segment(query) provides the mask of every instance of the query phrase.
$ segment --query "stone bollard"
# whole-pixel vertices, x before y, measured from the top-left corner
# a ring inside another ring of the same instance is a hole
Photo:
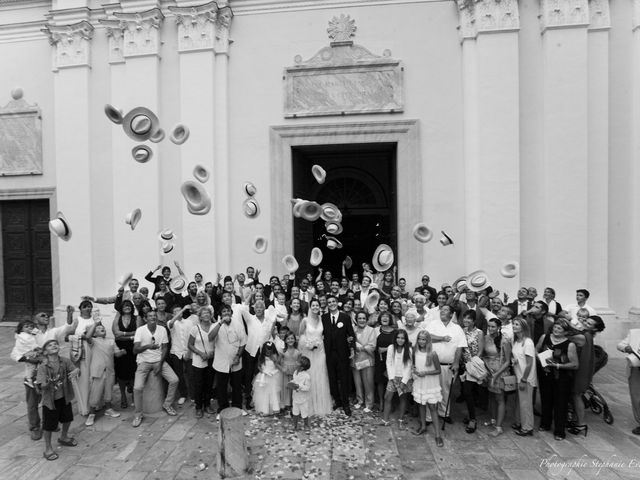
[[[242,409],[231,407],[223,410],[220,415],[218,443],[217,466],[218,472],[222,478],[227,478],[241,476],[248,470],[248,451],[245,439],[245,430],[247,426],[247,417],[242,415]]]
[[[146,414],[151,414],[161,412],[166,393],[166,383],[161,375],[156,375],[151,371],[147,377],[147,378],[143,392],[143,412]]]

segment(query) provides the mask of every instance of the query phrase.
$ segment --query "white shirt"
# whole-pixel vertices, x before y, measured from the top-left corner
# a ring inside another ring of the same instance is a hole
[[[157,344],[161,347],[157,349],[149,349],[145,350],[141,353],[137,354],[136,361],[139,364],[144,362],[147,363],[153,363],[160,362],[162,357],[162,345],[168,343],[168,337],[165,327],[157,325],[155,330],[152,334],[146,325],[140,326],[142,327],[137,328],[134,337],[134,344],[139,342],[141,346]]]
[[[275,320],[275,316],[268,318],[266,314],[262,321],[255,315],[249,315],[245,317],[248,329],[248,333],[245,350],[253,357],[255,357],[259,348],[266,342],[270,340],[272,330]]]
[[[245,341],[239,331],[240,329],[234,323],[233,318],[230,324],[222,323],[215,339],[215,354],[213,364],[214,370],[225,373],[233,371],[239,371],[242,367],[242,359],[234,366],[233,362],[240,348]],[[242,334],[245,330],[241,324]]]
[[[597,315],[596,310],[592,307],[585,303],[585,305],[581,307],[576,304],[567,305],[566,310],[571,314],[571,322],[574,327],[582,327],[581,323],[579,322],[577,314],[578,310],[583,308],[588,310],[590,316]]]
[[[197,315],[191,315],[186,319],[179,319],[174,322],[171,329],[171,348],[170,353],[177,356],[181,360],[188,351],[188,341],[190,333],[194,326],[198,324],[198,319]]]
[[[211,353],[214,349],[214,342],[209,340],[209,333],[213,327],[211,324],[209,331],[206,331],[198,324],[192,327],[190,334],[195,340],[194,347],[199,350],[206,353]],[[203,360],[199,355],[194,353],[192,357],[192,366],[198,368],[203,368],[207,367],[207,361]]]
[[[528,303],[525,299],[525,301],[518,301],[518,314],[522,314],[524,312],[528,310]]]
[[[529,338],[525,338],[524,342],[520,341],[521,342],[514,341],[512,351],[514,369],[516,377],[520,382],[527,365],[527,356],[532,357],[532,366],[526,379],[529,384],[534,387],[537,386],[536,367],[535,355],[536,355],[535,347],[532,340]]]
[[[467,347],[466,335],[460,326],[450,321],[446,327],[441,320],[436,320],[427,325],[426,329],[431,335],[446,336],[450,336],[451,340],[447,342],[442,341],[433,343],[433,349],[437,354],[441,364],[449,364],[453,363],[457,349]]]

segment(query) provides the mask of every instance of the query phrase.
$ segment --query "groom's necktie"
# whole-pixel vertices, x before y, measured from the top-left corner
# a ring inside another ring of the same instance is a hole
[[[332,315],[332,322],[334,326],[336,323],[336,316],[334,315]]]

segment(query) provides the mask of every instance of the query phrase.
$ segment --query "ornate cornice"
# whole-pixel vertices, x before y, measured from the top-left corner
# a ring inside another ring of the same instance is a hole
[[[122,23],[124,32],[123,45],[123,58],[140,56],[159,55],[160,38],[159,31],[161,25],[164,19],[164,16],[158,7],[150,10],[142,12],[130,13],[114,12],[113,15]]]
[[[124,35],[125,23],[119,20],[106,20],[102,19],[98,22],[105,27],[106,34],[108,38],[109,58],[109,64],[123,63],[125,61],[123,49],[124,43]]]
[[[611,24],[609,0],[589,0],[589,17],[590,21],[589,30],[607,30],[611,28]]]
[[[552,29],[578,27],[584,27],[588,26],[590,21],[588,0],[540,0],[540,16],[541,28],[543,32],[548,29]]]
[[[82,21],[69,25],[47,25],[42,31],[48,36],[50,44],[55,48],[53,57],[54,69],[67,68],[82,66],[90,66],[90,40],[92,39],[94,28],[87,20]]]
[[[230,7],[229,6],[219,7],[216,18],[215,25],[215,37],[214,48],[216,53],[228,54],[230,44],[233,42],[230,38],[230,32],[232,20],[234,15]]]
[[[216,34],[216,21],[218,10],[218,4],[214,1],[203,5],[188,7],[168,7],[171,12],[175,15],[175,19],[178,26],[178,48],[180,52],[207,50],[213,50]]]
[[[483,33],[503,32],[516,31],[520,29],[518,4],[517,0],[456,0],[459,14],[459,19],[460,23],[459,28],[462,40],[469,38],[476,38],[478,34]]]

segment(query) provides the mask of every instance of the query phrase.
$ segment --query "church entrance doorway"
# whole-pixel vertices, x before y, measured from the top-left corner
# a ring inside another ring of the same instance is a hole
[[[397,253],[396,170],[396,143],[369,143],[364,144],[353,144],[292,147],[292,159],[293,197],[316,201],[321,204],[328,202],[337,205],[343,215],[343,233],[334,236],[343,244],[341,249],[329,250],[327,246],[325,223],[322,219],[312,223],[299,218],[294,218],[294,254],[300,265],[299,275],[311,272],[316,276],[318,271],[309,264],[311,250],[317,246],[323,251],[323,261],[319,268],[333,272],[333,277],[341,277],[341,265],[347,254],[353,261],[353,265],[347,273],[360,272],[363,261],[370,264],[375,249],[379,244],[386,243]],[[327,173],[325,184],[318,184],[310,171],[314,164],[320,165]]]

